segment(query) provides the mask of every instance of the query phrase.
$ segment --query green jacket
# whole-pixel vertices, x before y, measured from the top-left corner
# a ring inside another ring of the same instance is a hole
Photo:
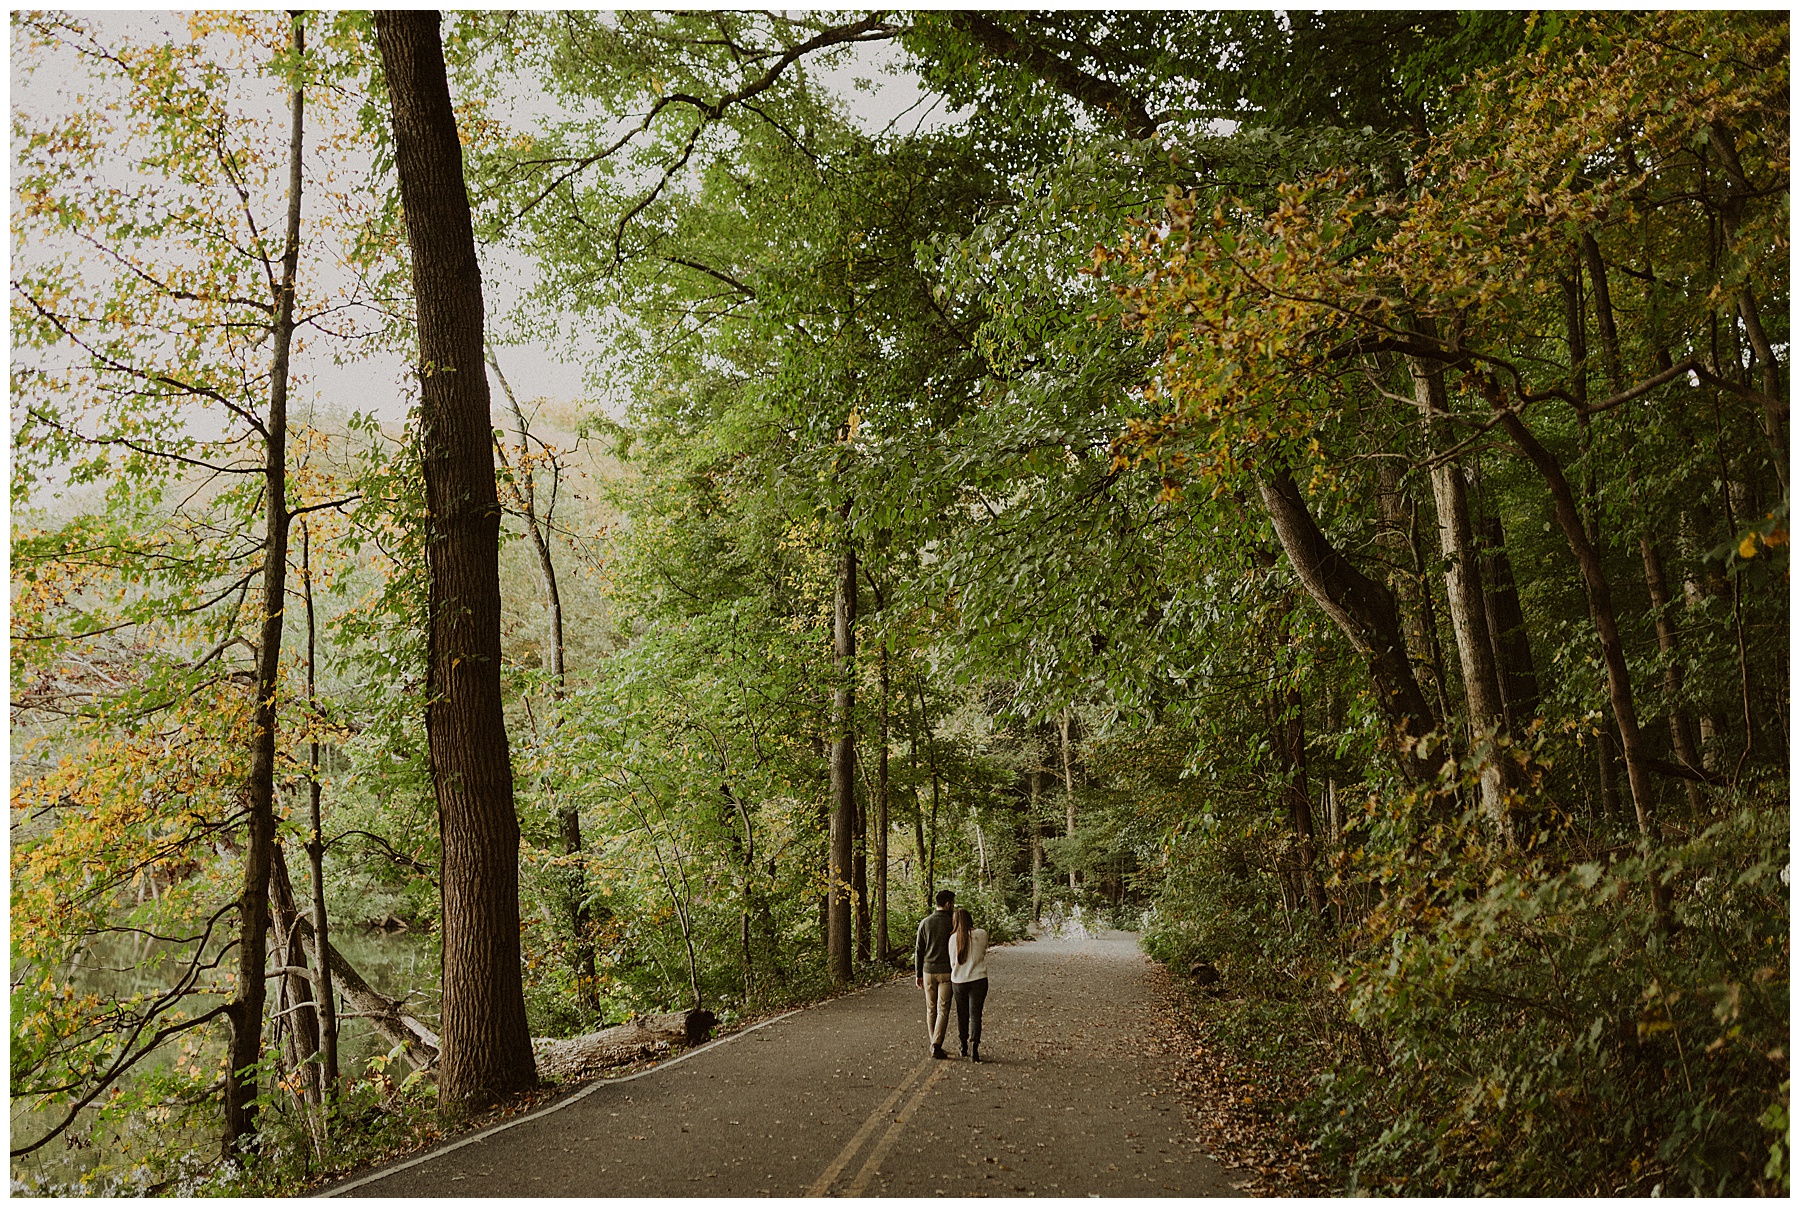
[[[952,970],[949,954],[949,940],[953,930],[953,909],[939,908],[920,922],[915,947],[915,977],[921,979],[925,973],[950,974]]]

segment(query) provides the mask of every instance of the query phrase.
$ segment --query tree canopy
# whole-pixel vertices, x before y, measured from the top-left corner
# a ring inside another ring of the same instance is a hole
[[[447,13],[440,34],[461,165],[440,112],[432,191],[402,111],[422,94],[395,37],[426,38],[431,17],[206,15],[161,22],[15,13],[13,344],[13,1101],[15,1186],[280,1191],[435,1130],[431,1111],[532,1084],[523,1041],[593,1033],[635,1014],[681,1011],[728,1025],[884,972],[941,886],[1001,942],[1049,926],[1126,926],[1177,977],[1209,971],[1184,1008],[1267,1088],[1268,1119],[1335,1188],[1439,1194],[1768,1194],[1788,1187],[1788,25],[1784,13],[1108,12],[627,12]],[[406,925],[434,968],[383,983],[336,923]],[[938,112],[870,123],[842,80],[886,68]],[[514,395],[548,348],[586,373],[583,399]],[[504,726],[453,712],[459,677],[497,683]],[[439,270],[465,199],[480,270]],[[185,1126],[223,1113],[228,1162],[195,1151]],[[518,925],[515,957],[469,945]],[[453,630],[497,623],[499,651]],[[352,1009],[339,1070],[335,1002]]]

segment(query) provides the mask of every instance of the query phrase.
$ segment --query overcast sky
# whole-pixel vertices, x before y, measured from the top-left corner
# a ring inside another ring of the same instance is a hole
[[[938,127],[950,121],[938,102],[925,95],[916,76],[891,70],[904,57],[892,43],[853,44],[841,65],[828,69],[812,64],[812,79],[842,94],[857,122],[872,135],[892,126],[899,131]],[[358,410],[395,423],[405,416],[410,360],[401,354],[362,358],[350,364],[333,364],[327,340],[313,340],[311,352],[296,356],[297,381],[291,405],[298,416],[316,408],[341,414]],[[501,364],[516,395],[528,405],[537,398],[562,406],[586,401],[618,416],[629,401],[586,388],[578,331],[573,342],[553,346],[539,342],[500,349]],[[9,77],[14,110],[42,117],[67,111],[66,89],[88,87],[73,56],[41,56],[31,64],[19,60],[16,26]],[[484,291],[490,331],[503,330],[505,314],[531,285],[532,268],[524,259],[496,248],[484,252]],[[138,43],[188,37],[185,16],[167,11],[102,11],[80,14],[86,21]],[[271,122],[285,129],[285,101],[272,82],[266,104]],[[195,408],[186,420],[198,435],[217,423]],[[18,247],[16,235],[6,248],[9,273]],[[495,382],[495,406],[505,406]],[[519,110],[529,110],[532,100],[524,98]]]
[[[916,75],[885,70],[899,64],[904,56],[895,45],[886,42],[855,44],[845,64],[831,69],[812,68],[812,78],[844,95],[859,126],[873,135],[893,125],[899,132],[940,127],[950,120],[938,99],[926,95]],[[542,398],[562,404],[590,397],[577,350],[536,342],[501,350],[502,368],[520,401]],[[398,356],[385,364],[341,368],[327,364],[313,368],[322,397],[373,399],[381,392],[387,401],[375,406],[360,400],[355,406],[390,419],[399,419],[405,410],[396,382],[403,381],[408,368]],[[502,314],[530,283],[530,265],[491,249],[484,264],[484,285],[489,319]],[[596,390],[590,400],[618,418],[628,400],[605,397]],[[503,405],[495,382],[496,406]],[[857,88],[859,78],[870,87]]]

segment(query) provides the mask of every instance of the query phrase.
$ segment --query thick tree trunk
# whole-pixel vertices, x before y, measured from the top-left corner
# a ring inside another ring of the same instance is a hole
[[[854,782],[855,627],[857,603],[856,555],[847,537],[839,558],[839,576],[834,603],[834,668],[837,679],[833,704],[833,739],[830,770],[833,809],[830,826],[828,961],[833,980],[841,984],[850,981],[853,971],[852,925],[853,907],[853,847],[856,808]],[[847,526],[850,504],[846,502],[843,515]]]
[[[435,11],[395,11],[376,14],[376,26],[392,107],[396,163],[407,226],[418,315],[423,459],[428,515],[430,690],[426,726],[440,823],[443,962],[440,1103],[451,1112],[475,1109],[537,1083],[522,993],[518,897],[519,832],[502,704],[498,550],[500,514],[495,481],[483,336],[483,300],[458,136],[447,83]]]
[[[1298,486],[1284,471],[1272,470],[1259,483],[1261,494],[1283,547],[1303,586],[1367,662],[1378,706],[1401,737],[1400,767],[1411,779],[1421,782],[1433,778],[1442,762],[1440,755],[1421,755],[1416,744],[1435,729],[1435,720],[1413,674],[1393,597],[1386,588],[1361,574],[1328,541],[1311,515]]]
[[[1431,474],[1448,608],[1457,645],[1472,745],[1505,729],[1505,713],[1471,519],[1463,470],[1455,460],[1434,461]],[[1415,399],[1427,427],[1428,443],[1436,452],[1449,441],[1442,418],[1449,411],[1441,375],[1415,360],[1409,362],[1415,389]],[[1481,764],[1480,787],[1483,808],[1491,823],[1511,838],[1511,827],[1507,819],[1502,764],[1498,758]]]
[[[239,896],[238,976],[234,997],[226,1012],[232,1031],[224,1089],[222,1146],[228,1158],[253,1139],[256,1129],[257,1065],[260,1060],[267,988],[264,972],[269,924],[268,887],[276,839],[274,789],[277,740],[277,695],[285,605],[289,514],[285,492],[285,455],[289,363],[292,344],[301,218],[303,171],[304,91],[297,85],[290,93],[289,191],[285,243],[279,283],[276,287],[269,410],[267,415],[264,476],[265,536],[263,547],[262,616],[256,658],[256,689],[250,769],[246,790],[248,819],[244,871]],[[298,13],[291,19],[294,54],[304,55],[304,26]]]

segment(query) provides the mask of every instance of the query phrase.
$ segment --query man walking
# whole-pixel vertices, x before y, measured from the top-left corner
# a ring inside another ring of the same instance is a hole
[[[925,991],[927,1003],[926,1017],[928,1037],[933,1058],[942,1059],[947,1056],[942,1046],[946,1033],[952,999],[952,966],[949,953],[949,940],[953,930],[954,892],[942,889],[936,896],[937,909],[920,922],[915,945],[915,984]]]

